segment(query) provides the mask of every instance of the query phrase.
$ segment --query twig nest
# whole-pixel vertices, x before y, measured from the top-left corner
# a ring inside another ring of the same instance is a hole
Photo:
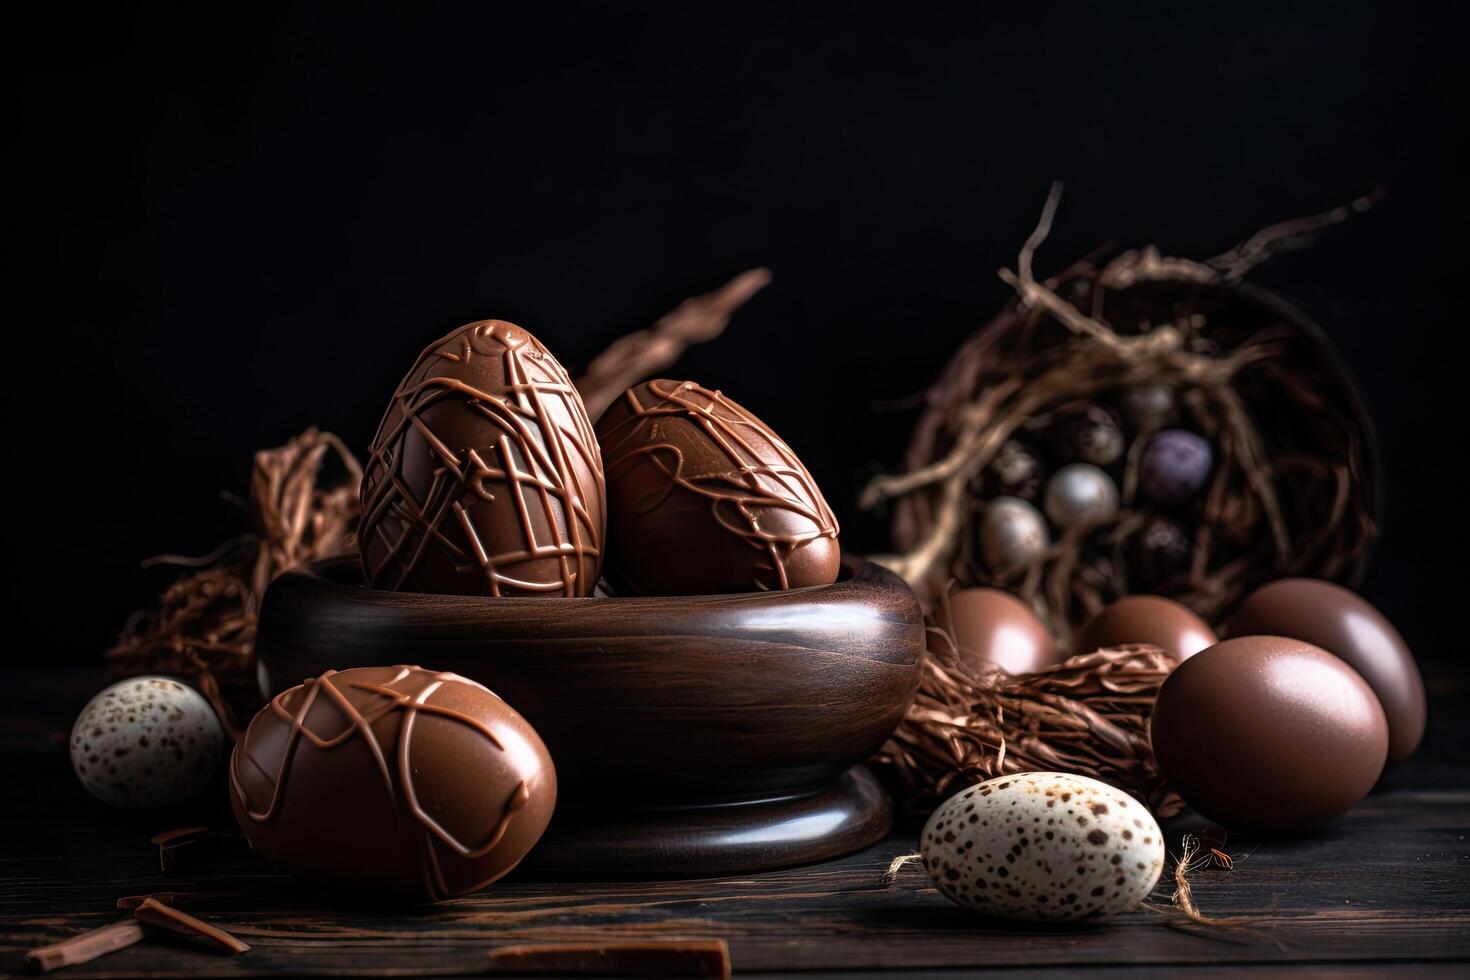
[[[1352,382],[1316,325],[1276,296],[1228,277],[1213,266],[1142,251],[1123,254],[1105,265],[1083,262],[1046,281],[1006,272],[1020,297],[962,346],[927,394],[901,473],[874,479],[861,498],[867,506],[893,502],[894,559],[887,563],[907,579],[930,611],[950,587],[1007,587],[1037,609],[1063,645],[1086,619],[1119,596],[1145,590],[1175,598],[1212,625],[1261,583],[1283,576],[1305,576],[1351,583],[1361,575],[1376,530],[1377,472],[1373,435]],[[1020,493],[992,478],[1003,447],[1013,440],[1035,446],[1050,545],[1024,566],[993,560],[988,550],[965,547],[972,526],[984,542],[995,503]],[[1106,416],[1118,426],[1123,446],[1118,458],[1109,460]],[[1103,556],[1112,564],[1109,574],[1097,574]]]
[[[224,759],[225,739],[220,721],[204,696],[178,679],[159,676],[142,676],[121,681],[103,690],[88,703],[73,726],[70,741],[71,758],[76,775],[90,794],[111,806],[134,810],[161,808],[187,802],[207,787]]]
[[[1212,625],[1262,582],[1289,575],[1351,581],[1361,575],[1376,529],[1377,471],[1371,430],[1351,381],[1316,325],[1280,299],[1240,279],[1278,247],[1370,207],[1370,198],[1314,217],[1278,224],[1208,262],[1166,257],[1149,247],[1101,263],[1092,257],[1048,279],[1037,278],[1033,261],[1053,222],[1061,188],[1055,186],[1035,230],[1000,278],[1015,289],[1017,299],[963,344],[925,396],[901,472],[873,478],[859,499],[866,508],[892,503],[895,552],[882,560],[909,582],[935,622],[925,674],[913,706],[882,756],[908,809],[953,793],[955,786],[1012,771],[1066,768],[1127,788],[1164,816],[1180,805],[1161,782],[1147,736],[1156,691],[1177,661],[1155,646],[1102,649],[1022,677],[975,673],[962,658],[945,652],[946,594],[959,588],[1004,587],[1041,615],[1064,650],[1087,619],[1118,598],[1143,590],[1175,600]],[[1003,445],[1019,437],[1044,449],[1039,458],[1051,544],[1023,565],[998,560],[999,548],[986,546],[1001,499],[987,470]],[[1097,407],[1118,423],[1124,450],[1086,459],[1079,446],[1107,446]],[[1097,420],[1083,439],[1069,427],[1077,420]]]
[[[1045,498],[1046,515],[1060,528],[1088,527],[1109,521],[1116,515],[1118,507],[1118,491],[1111,478],[1100,468],[1088,463],[1073,463],[1059,469],[1048,481]]]
[[[1032,921],[1056,921],[1105,917],[1135,909],[1151,892],[1163,871],[1165,851],[1161,829],[1144,806],[1118,789],[1090,778],[1055,772],[1028,772],[987,780],[958,793],[939,807],[927,822],[920,837],[924,866],[942,893],[956,903],[985,914]]]
[[[1050,534],[1045,520],[1037,509],[1027,501],[1016,497],[1002,497],[993,501],[988,507],[980,529],[981,552],[987,566],[996,577],[1003,577],[1040,559],[1050,545]]]

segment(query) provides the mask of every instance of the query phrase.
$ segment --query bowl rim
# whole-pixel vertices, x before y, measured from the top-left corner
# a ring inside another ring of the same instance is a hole
[[[553,603],[572,603],[582,608],[591,603],[642,606],[686,605],[775,602],[788,603],[803,598],[832,598],[860,594],[873,589],[898,590],[908,594],[917,608],[918,602],[911,589],[898,575],[882,565],[846,551],[842,551],[838,577],[833,583],[778,590],[670,595],[597,595],[576,597],[556,596],[498,596],[387,590],[361,585],[355,573],[361,570],[360,559],[354,550],[305,562],[283,573],[280,578],[305,579],[336,590],[348,591],[365,601],[420,605],[486,605],[511,610],[542,609]],[[348,581],[328,573],[334,569],[353,569],[353,580]]]

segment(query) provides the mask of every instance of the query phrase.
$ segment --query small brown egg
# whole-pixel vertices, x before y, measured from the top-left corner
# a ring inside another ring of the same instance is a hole
[[[951,623],[961,658],[974,667],[996,666],[1012,674],[1030,673],[1050,667],[1064,659],[1051,633],[1026,603],[1010,593],[990,588],[969,588],[954,593],[950,600]]]
[[[1218,638],[1206,623],[1190,610],[1176,601],[1155,595],[1132,595],[1120,599],[1095,614],[1077,634],[1073,648],[1074,655],[1089,653],[1101,648],[1137,643],[1151,644],[1159,647],[1175,659],[1181,661],[1218,642]]]
[[[1393,625],[1373,606],[1349,590],[1327,581],[1293,578],[1271,582],[1250,594],[1223,626],[1226,636],[1272,634],[1296,638],[1320,647],[1337,656],[1362,675],[1382,703],[1389,725],[1388,763],[1398,763],[1413,753],[1423,736],[1426,718],[1426,697],[1422,678],[1409,648]]]
[[[1207,817],[1228,826],[1291,832],[1307,828],[1343,813],[1367,794],[1381,773],[1388,748],[1388,725],[1378,700],[1362,677],[1332,654],[1303,641],[1275,636],[1245,636],[1218,643],[1183,662],[1163,683],[1151,719],[1151,741],[1161,774],[1184,801]]]

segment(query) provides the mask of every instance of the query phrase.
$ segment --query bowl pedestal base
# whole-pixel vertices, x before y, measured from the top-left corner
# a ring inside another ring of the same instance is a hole
[[[892,826],[893,808],[890,798],[865,767],[856,766],[828,786],[812,794],[710,806],[602,807],[559,805],[549,829],[521,865],[530,875],[542,878],[572,879],[593,876],[644,877],[688,877],[740,874],[830,860],[859,851],[882,839]]]

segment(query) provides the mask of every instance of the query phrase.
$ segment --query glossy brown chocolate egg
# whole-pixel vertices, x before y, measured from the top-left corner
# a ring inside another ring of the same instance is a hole
[[[1223,630],[1228,636],[1270,634],[1293,637],[1314,644],[1339,657],[1362,675],[1382,703],[1390,727],[1389,763],[1398,763],[1413,753],[1422,738],[1426,720],[1426,697],[1422,678],[1410,650],[1397,630],[1378,610],[1351,591],[1327,581],[1294,578],[1270,583],[1253,592],[1227,621]]]
[[[1048,629],[1025,602],[1010,593],[990,588],[970,588],[955,592],[950,599],[951,624],[961,658],[974,667],[995,666],[1013,674],[1031,673],[1052,666],[1063,659],[1061,651]]]
[[[590,596],[599,578],[605,522],[604,490],[599,450],[582,401],[561,365],[529,332],[510,323],[488,319],[463,326],[425,350],[399,386],[374,439],[361,484],[360,550],[367,585],[392,590],[474,595]]]
[[[239,826],[256,851],[282,870],[354,889],[435,900],[476,890],[507,874],[530,850],[548,825],[556,800],[556,774],[544,744],[528,723],[488,689],[456,674],[399,666],[333,670],[280,694],[258,713],[236,746],[230,762],[231,801]]]
[[[607,576],[619,593],[655,595],[704,594],[774,590],[830,584],[839,571],[838,524],[812,477],[785,442],[751,413],[722,394],[691,383],[656,379],[631,388],[609,407],[595,427],[604,458],[608,500]]]
[[[1182,662],[1163,683],[1151,719],[1152,746],[1162,775],[1187,803],[1207,817],[1226,825],[1274,831],[1293,831],[1313,826],[1344,812],[1369,792],[1382,770],[1388,747],[1388,727],[1379,701],[1362,678],[1339,659],[1317,647],[1295,639],[1267,636],[1245,636],[1219,643]]]
[[[1090,653],[1100,648],[1139,643],[1156,645],[1177,660],[1183,660],[1218,642],[1218,638],[1206,623],[1182,604],[1163,597],[1150,595],[1134,595],[1122,598],[1099,611],[1079,631],[1072,646],[1074,654]]]

